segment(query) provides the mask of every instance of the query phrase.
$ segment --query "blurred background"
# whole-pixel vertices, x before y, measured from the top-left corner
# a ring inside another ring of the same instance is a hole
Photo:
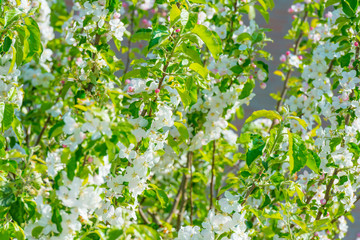
[[[257,14],[256,21],[262,27],[269,28],[273,30],[266,35],[274,41],[269,43],[265,50],[271,53],[273,60],[269,66],[269,80],[265,89],[260,89],[258,82],[254,91],[256,96],[250,103],[250,105],[244,107],[244,119],[238,120],[234,123],[239,130],[246,118],[254,111],[264,109],[274,110],[276,105],[276,101],[268,95],[272,93],[280,92],[283,86],[283,82],[280,77],[273,74],[280,62],[280,55],[285,53],[294,42],[283,38],[291,26],[292,20],[292,15],[287,12],[293,1],[289,0],[274,0],[275,6],[270,15],[270,19],[269,24],[266,23],[260,14]],[[359,202],[356,209],[353,211],[354,223],[348,222],[349,230],[345,240],[355,240],[360,230],[360,202]],[[65,0],[70,12],[72,5],[72,0]],[[126,65],[125,57],[117,53],[118,57],[124,59],[124,65]],[[112,49],[116,49],[114,45]]]

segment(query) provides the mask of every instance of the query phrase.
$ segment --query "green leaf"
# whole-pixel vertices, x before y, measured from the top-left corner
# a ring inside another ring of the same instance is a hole
[[[185,125],[179,122],[174,122],[175,127],[177,128],[180,134],[180,138],[184,141],[189,138],[189,135],[188,130],[185,126]]]
[[[22,142],[24,138],[25,134],[24,134],[21,122],[15,117],[14,118],[12,124],[11,123],[14,132],[15,132],[17,138],[20,145],[22,145]]]
[[[195,49],[194,48],[194,47],[183,44],[182,47],[184,53],[188,56],[191,61],[195,61],[194,62],[199,64],[202,65],[202,63],[199,52]]]
[[[301,201],[305,200],[304,199],[304,194],[299,186],[295,185],[295,188],[296,192],[298,195]]]
[[[115,240],[119,239],[119,237],[123,234],[123,230],[121,229],[112,229],[108,234],[108,239],[106,240]]]
[[[43,226],[38,226],[36,227],[32,230],[31,235],[35,238],[39,238],[39,237],[42,232],[44,228]]]
[[[4,130],[8,129],[10,127],[14,117],[14,108],[12,104],[10,104],[6,103],[5,105],[3,121],[2,123]]]
[[[216,32],[210,30],[206,27],[202,25],[197,25],[192,29],[191,33],[192,32],[198,36],[206,45],[210,51],[215,60],[217,60],[219,56],[222,52],[222,43],[220,38],[217,34]]]
[[[16,55],[17,57],[16,53],[16,49],[12,46],[11,47],[13,52],[12,53],[12,59],[11,64],[9,69],[8,74],[11,73],[15,65],[16,61]]]
[[[194,3],[202,4],[206,4],[206,0],[189,0],[189,2]]]
[[[3,207],[7,207],[11,206],[12,203],[16,200],[12,190],[10,187],[4,186],[0,188],[0,206]]]
[[[149,43],[148,50],[152,49],[155,46],[161,43],[161,42],[164,38],[169,36],[168,28],[166,26],[158,25],[153,29]]]
[[[282,220],[283,218],[281,214],[282,213],[277,212],[271,213],[265,213],[265,211],[262,215],[263,217],[268,218],[277,219]]]
[[[288,150],[290,165],[290,173],[293,174],[300,170],[306,165],[307,161],[307,156],[308,152],[306,147],[305,144],[301,138],[301,137],[296,134],[291,133],[289,129],[288,131],[289,141],[289,152]]]
[[[110,10],[108,11],[111,12],[112,12],[118,8],[120,1],[116,0],[106,0],[106,9]]]
[[[136,225],[134,224],[128,229],[127,234],[129,234],[133,236],[137,236],[138,235],[144,237],[141,239],[148,240],[159,240],[161,239],[157,231],[151,227],[144,225]],[[130,232],[134,231],[138,233],[135,235],[134,235]]]
[[[12,9],[5,11],[5,20],[4,29],[8,27],[11,23],[19,19],[21,14],[23,13],[17,8],[12,8]]]
[[[350,17],[354,17],[355,15],[355,13],[357,9],[358,1],[356,0],[341,0],[342,10],[343,8],[344,13]]]
[[[284,175],[278,172],[277,172],[271,176],[270,179],[275,185],[280,185],[285,179]]]
[[[60,209],[56,207],[53,207],[52,211],[52,215],[51,220],[55,225],[56,223],[57,229],[60,232],[62,232],[62,225],[61,227],[62,218],[60,213]]]
[[[10,209],[9,212],[12,218],[20,225],[25,222],[25,206],[21,198],[17,198],[17,200],[12,204]]]
[[[277,112],[269,110],[260,110],[252,113],[250,117],[244,122],[247,123],[248,123],[255,120],[259,118],[267,118],[273,120],[275,119],[282,120],[282,118]]]
[[[7,35],[4,40],[3,46],[2,47],[2,51],[6,53],[10,49],[12,42],[11,37],[10,39]]]
[[[308,230],[305,222],[297,220],[292,219],[291,221],[292,221],[298,225],[299,226],[300,226],[303,231],[308,232]]]
[[[263,152],[264,146],[265,148],[265,143],[259,135],[253,135],[253,141],[252,139],[253,146],[251,149],[250,148],[246,154],[246,162],[249,167],[253,161],[257,159],[257,157],[261,156]]]
[[[155,185],[153,184],[149,184],[149,187],[156,192],[156,196],[158,201],[159,201],[162,208],[164,208],[168,205],[169,201],[168,197],[164,191]]]
[[[260,13],[264,18],[267,23],[269,23],[269,13],[266,8],[263,8],[263,7],[259,5],[255,5],[255,7]]]
[[[3,121],[5,108],[5,103],[4,102],[0,102],[0,126],[2,122]]]
[[[319,170],[321,162],[321,160],[319,156],[313,151],[312,150],[308,150],[308,152],[309,152],[306,165],[313,171],[318,174],[319,174],[320,170]]]
[[[189,67],[189,68],[197,73],[202,77],[205,79],[207,79],[208,73],[209,71],[205,68],[207,67],[204,67],[197,63],[192,63]]]
[[[245,84],[239,97],[239,99],[243,99],[249,96],[252,92],[255,86],[255,83],[253,79],[249,79]],[[241,73],[243,70],[244,69],[241,69]]]
[[[182,101],[184,105],[184,107],[189,106],[191,102],[191,98],[186,90],[184,90],[178,87],[176,87],[176,89],[179,94]]]
[[[63,132],[63,126],[65,125],[64,121],[60,121],[58,122],[49,130],[48,137],[50,140],[53,137],[55,137],[59,135]]]
[[[171,24],[172,24],[180,18],[181,11],[180,10],[176,5],[175,3],[174,5],[172,5],[170,12],[170,20]]]
[[[33,18],[29,17],[28,17],[24,19],[27,31],[29,32],[29,35],[27,39],[24,40],[27,41],[29,45],[29,52],[27,56],[26,57],[26,62],[28,62],[32,59],[34,55],[40,56],[42,52],[43,48],[41,44],[40,31],[38,26],[36,22]]]
[[[149,41],[151,36],[152,30],[150,29],[141,29],[137,30],[133,35],[132,34],[131,41],[134,42],[142,40]]]
[[[16,39],[14,46],[15,46],[16,54],[16,64],[18,68],[21,66],[23,59],[24,56],[23,51],[24,45],[23,41],[21,41],[20,37]]]

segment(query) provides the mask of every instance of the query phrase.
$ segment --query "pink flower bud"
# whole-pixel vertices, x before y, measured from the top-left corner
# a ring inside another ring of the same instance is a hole
[[[330,235],[331,233],[328,229],[326,232],[327,235]]]
[[[286,54],[288,56],[292,53],[289,51],[287,51]]]
[[[260,82],[260,87],[261,89],[265,89],[267,85],[265,84],[267,83],[262,82],[261,84]]]
[[[63,80],[61,80],[61,84],[65,84],[65,81]]]
[[[63,148],[67,148],[67,145],[63,144],[62,146]]]
[[[154,13],[155,15],[156,11],[155,9],[151,9],[150,11],[153,15]]]
[[[356,41],[354,44],[355,47],[358,47],[359,46],[359,42]]]
[[[88,164],[89,163],[93,162],[94,159],[91,157],[90,156],[87,160]]]
[[[157,88],[155,91],[155,92],[157,95],[160,91],[161,90]]]
[[[251,79],[255,78],[251,75],[248,77]]]
[[[258,67],[255,65],[257,64],[252,63],[251,62],[251,66],[254,68]]]
[[[123,2],[122,5],[125,9],[126,8],[128,7],[128,4],[125,2]]]
[[[291,8],[289,8],[288,11],[288,13],[293,13],[295,11]]]
[[[125,82],[126,84],[130,84],[131,81],[128,79],[126,79]]]
[[[318,232],[315,232],[314,235],[315,237],[319,236]]]
[[[148,25],[149,23],[149,21],[148,20],[144,18],[144,19],[141,20],[141,21],[143,24]]]
[[[310,27],[310,30],[313,30],[314,28],[315,27]]]
[[[283,62],[287,61],[286,60],[286,57],[283,53],[280,57],[280,61]]]
[[[294,20],[298,17],[296,15],[292,15],[292,19]]]
[[[170,16],[168,16],[167,20],[170,21]]]
[[[134,88],[130,86],[129,85],[128,92],[133,92],[134,90]]]
[[[119,19],[120,17],[120,13],[115,12],[113,16],[114,19]]]
[[[325,15],[326,18],[332,18],[333,15],[332,12],[327,12]]]
[[[176,33],[179,33],[180,31],[179,27],[177,30],[176,28]]]
[[[321,199],[320,201],[321,205],[325,205],[326,204],[326,200],[325,199]]]
[[[299,60],[303,60],[303,56],[299,55],[298,58]]]

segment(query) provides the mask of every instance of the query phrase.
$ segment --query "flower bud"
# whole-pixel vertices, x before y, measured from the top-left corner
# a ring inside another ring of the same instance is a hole
[[[160,91],[161,90],[157,88],[155,91],[155,92],[157,95]]]
[[[326,200],[325,199],[321,199],[320,201],[321,205],[325,205],[326,204]]]

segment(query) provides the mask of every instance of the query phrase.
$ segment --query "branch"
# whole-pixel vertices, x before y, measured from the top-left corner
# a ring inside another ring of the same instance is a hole
[[[150,224],[150,223],[142,209],[142,208],[139,204],[138,211],[139,209],[139,214],[144,222],[146,223],[144,224]]]
[[[134,8],[131,14],[131,16],[130,23],[131,21],[130,28],[130,35],[128,39],[128,49],[127,54],[126,67],[125,67],[123,75],[125,76],[125,75],[128,71],[130,63],[130,59],[131,43],[131,39],[133,34],[134,28],[134,18],[135,10]]]
[[[216,142],[214,139],[213,144],[213,148],[212,159],[211,172],[210,189],[210,205],[209,209],[212,209],[213,207],[213,195],[214,181],[215,165],[215,158],[216,146]]]
[[[177,230],[179,230],[181,225],[183,215],[185,207],[187,200],[185,193],[186,193],[187,185],[189,180],[189,176],[185,173],[184,172],[185,179],[181,195],[181,202],[179,210],[179,215],[177,219]],[[189,151],[187,155],[187,169],[190,170],[191,168],[192,160],[193,156],[193,152]]]
[[[180,185],[176,196],[171,210],[168,216],[165,220],[165,221],[169,223],[172,220],[174,212],[176,211],[178,205],[183,192],[184,192],[187,186],[188,177],[187,176],[184,172],[181,183]],[[188,169],[191,161],[192,161],[193,153],[194,152],[188,152],[187,161],[187,165]]]
[[[338,169],[335,169],[333,174],[332,177],[332,178],[327,185],[326,188],[325,198],[324,198],[326,201],[324,205],[320,208],[319,208],[316,218],[316,220],[319,220],[321,217],[322,212],[321,209],[323,209],[325,205],[326,203],[327,205],[329,198],[330,200],[330,195],[331,189],[335,180],[335,177],[339,171]]]
[[[162,86],[162,84],[164,80],[166,75],[166,71],[170,63],[171,59],[173,56],[178,43],[180,39],[180,33],[175,41],[174,46],[171,52],[169,57],[167,59],[162,71],[163,73],[158,85],[158,89],[160,90]],[[147,116],[151,117],[152,111],[151,107],[150,106],[149,115]],[[157,94],[153,102],[156,102],[158,98],[158,94]],[[144,113],[145,114],[141,116],[145,116],[146,112],[143,111],[142,114]]]

